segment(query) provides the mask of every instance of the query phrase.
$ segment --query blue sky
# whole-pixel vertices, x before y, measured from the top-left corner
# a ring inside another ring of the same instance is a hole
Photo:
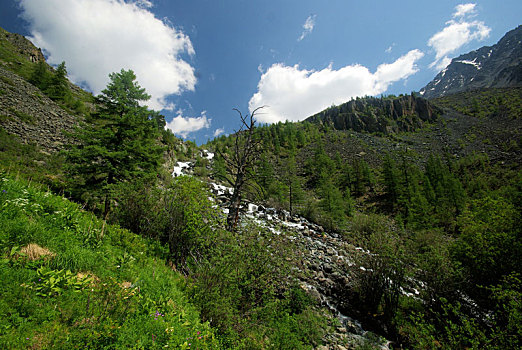
[[[238,118],[232,107],[247,113],[257,106],[267,105],[257,119],[266,123],[282,120],[301,120],[327,107],[344,102],[355,96],[408,93],[420,90],[454,57],[482,46],[495,44],[505,33],[521,24],[522,2],[518,0],[490,1],[392,1],[318,0],[278,1],[236,0],[232,1],[200,0],[32,0],[3,1],[0,6],[0,26],[28,37],[43,50],[52,65],[66,61],[70,79],[97,94],[107,83],[109,73],[123,68],[135,70],[139,82],[153,96],[148,106],[162,110],[171,128],[177,135],[201,144],[221,133],[232,133],[238,126]]]

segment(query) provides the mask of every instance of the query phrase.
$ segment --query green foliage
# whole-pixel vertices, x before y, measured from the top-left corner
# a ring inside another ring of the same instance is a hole
[[[219,225],[218,213],[209,199],[210,194],[203,183],[191,177],[184,176],[176,178],[166,189],[155,188],[151,183],[137,182],[132,184],[124,183],[114,192],[119,204],[115,209],[113,219],[126,227],[147,237],[153,237],[169,247],[169,258],[181,269],[188,271],[192,265],[204,257],[215,239],[215,226]]]
[[[480,118],[495,116],[514,119],[520,118],[522,114],[522,88],[518,87],[510,88],[494,88],[469,91],[435,99],[435,104],[443,107],[453,109],[463,114]]]
[[[201,263],[195,271],[192,289],[195,303],[200,306],[203,318],[218,328],[226,341],[224,345],[228,348],[250,349],[279,348],[306,349],[319,342],[325,328],[324,321],[312,308],[313,304],[299,287],[288,288],[291,274],[287,260],[292,259],[291,247],[280,238],[251,225],[241,226],[237,233],[222,231],[215,240],[211,255]]]
[[[67,95],[69,92],[67,76],[67,71],[65,66],[65,62],[61,62],[58,66],[53,74],[49,80],[48,84],[44,82],[47,86],[45,90],[46,94],[53,100],[65,100]],[[38,77],[38,79],[42,80],[42,77]]]
[[[36,86],[42,91],[47,91],[50,83],[51,77],[51,73],[48,68],[47,64],[43,61],[39,61],[35,66],[33,71],[29,79],[29,82]]]
[[[88,213],[82,212],[76,204],[0,174],[0,277],[2,281],[0,288],[0,347],[12,349],[35,347],[46,349],[83,347],[88,348],[131,348],[137,346],[143,348],[189,348],[188,344],[201,349],[217,349],[221,347],[208,323],[202,323],[197,312],[180,289],[182,277],[154,255],[153,244],[133,234],[116,226],[106,225]],[[99,232],[100,245],[85,246],[83,236],[90,230]]]
[[[322,179],[320,187],[320,194],[322,199],[319,203],[320,208],[323,210],[326,215],[326,219],[325,221],[327,228],[331,229],[335,227],[334,222],[338,223],[343,221],[345,216],[345,204],[342,192],[335,186],[330,178],[326,177]]]
[[[522,256],[522,250],[520,220],[520,212],[516,210],[512,204],[501,198],[493,198],[488,196],[482,199],[473,200],[459,218],[459,222],[462,233],[455,242],[453,250],[456,259],[461,262],[470,279],[472,286],[479,285],[489,286],[499,284],[502,278],[515,271],[522,271],[522,260],[513,257]]]
[[[123,70],[119,73],[110,74],[111,81],[98,100],[102,105],[100,112],[94,115],[89,124],[85,123],[78,128],[74,136],[79,140],[79,144],[72,145],[66,155],[71,175],[71,186],[76,197],[87,202],[94,208],[100,202],[104,203],[103,213],[107,214],[110,208],[110,193],[115,184],[136,179],[156,176],[161,158],[162,147],[157,143],[158,133],[157,122],[150,118],[150,113],[147,108],[139,105],[140,101],[146,101],[149,97],[137,83],[133,72]]]
[[[363,319],[371,315],[377,316],[389,333],[396,326],[394,318],[398,308],[402,288],[406,281],[407,273],[405,246],[400,231],[393,227],[392,223],[384,217],[377,215],[360,215],[355,220],[356,224],[352,226],[357,236],[357,243],[369,251],[360,251],[355,257],[357,265],[362,267],[354,272],[354,287],[346,290],[345,298],[353,305],[358,305],[358,311]],[[379,252],[378,255],[371,252]]]
[[[91,277],[86,276],[82,278],[74,274],[69,270],[52,270],[42,265],[37,271],[37,276],[35,277],[34,286],[30,284],[26,286],[35,291],[37,296],[46,297],[53,297],[62,294],[65,290],[70,289],[77,291],[81,291],[82,289],[87,288],[92,281]]]

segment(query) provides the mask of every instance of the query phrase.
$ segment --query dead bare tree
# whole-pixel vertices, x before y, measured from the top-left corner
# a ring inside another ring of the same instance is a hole
[[[261,141],[256,136],[254,132],[256,123],[255,116],[262,107],[258,107],[249,114],[244,116],[238,109],[233,108],[239,115],[241,122],[241,127],[235,133],[235,137],[234,144],[231,155],[218,151],[219,155],[224,159],[227,175],[224,179],[232,188],[233,192],[228,206],[227,225],[227,229],[231,231],[235,230],[239,217],[239,211],[243,193],[250,180],[254,178],[254,170],[255,164],[261,152]]]

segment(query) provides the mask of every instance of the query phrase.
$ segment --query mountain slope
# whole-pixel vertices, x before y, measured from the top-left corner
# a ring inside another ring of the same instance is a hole
[[[505,34],[503,38],[496,44],[492,46],[485,46],[481,48],[462,55],[453,59],[449,65],[436,76],[433,80],[420,90],[420,94],[424,97],[429,99],[444,96],[458,92],[479,88],[498,87],[512,87],[522,85],[522,26],[518,26],[517,28]]]
[[[19,76],[3,68],[0,68],[0,126],[10,133],[19,136],[24,143],[34,143],[39,145],[46,151],[55,151],[61,149],[68,140],[64,133],[73,131],[74,127],[79,121],[79,117],[67,112],[56,103],[42,93],[39,89],[23,79]]]

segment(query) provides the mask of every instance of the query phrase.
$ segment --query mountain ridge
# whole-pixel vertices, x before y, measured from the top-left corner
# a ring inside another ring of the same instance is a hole
[[[441,113],[440,109],[434,106],[426,99],[412,95],[404,95],[397,97],[391,97],[383,98],[369,97],[353,99],[340,105],[331,107],[306,119],[305,121],[333,126],[337,130],[353,130],[359,132],[379,132],[385,134],[396,133],[402,131],[413,131],[421,127],[427,122],[433,122],[437,116]]]
[[[511,87],[522,86],[522,25],[519,26],[505,34],[495,45],[489,46],[485,46],[452,59],[451,63],[445,68],[437,74],[435,78],[419,91],[424,98],[430,99],[444,96],[467,90],[482,88]]]

